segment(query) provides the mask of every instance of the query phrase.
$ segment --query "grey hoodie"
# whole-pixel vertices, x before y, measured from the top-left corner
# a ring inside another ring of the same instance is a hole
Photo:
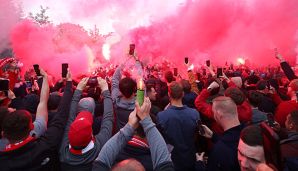
[[[90,150],[85,153],[81,155],[76,155],[71,153],[69,149],[69,143],[68,134],[70,127],[71,123],[76,119],[77,109],[84,109],[83,105],[89,109],[90,105],[91,100],[87,98],[80,101],[81,107],[78,107],[79,102],[82,92],[81,90],[76,90],[73,97],[71,104],[69,118],[65,130],[63,139],[61,144],[60,151],[60,158],[61,166],[62,170],[69,170],[73,171],[78,170],[91,170],[92,166],[92,163],[98,155],[102,147],[108,140],[112,136],[113,120],[114,120],[113,113],[112,99],[108,90],[101,93],[104,98],[104,111],[103,118],[100,131],[95,137],[94,147]]]
[[[128,117],[130,113],[134,110],[135,106],[135,98],[129,99],[130,100],[123,98],[123,97],[119,89],[119,83],[121,79],[122,74],[121,74],[123,67],[124,66],[119,66],[115,71],[115,72],[112,78],[112,83],[111,90],[113,102],[114,104],[114,108],[116,116],[116,131],[118,131],[123,127],[124,127],[128,120]],[[139,67],[141,67],[141,63],[140,62],[136,62],[136,66]]]
[[[87,98],[83,98],[79,101],[78,106],[77,114],[78,113],[82,111],[88,111],[94,115],[95,107],[95,103],[94,99],[90,97],[85,97]]]

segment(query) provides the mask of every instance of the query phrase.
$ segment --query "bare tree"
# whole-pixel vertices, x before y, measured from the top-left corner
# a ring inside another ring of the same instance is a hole
[[[33,14],[31,11],[29,14],[29,18],[30,18],[37,23],[42,26],[43,25],[49,24],[52,22],[50,21],[49,20],[49,16],[46,15],[46,13],[49,8],[50,7],[45,7],[45,8],[42,6],[40,6],[40,9],[39,13]]]

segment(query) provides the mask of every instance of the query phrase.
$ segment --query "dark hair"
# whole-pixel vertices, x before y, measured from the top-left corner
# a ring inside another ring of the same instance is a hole
[[[19,141],[25,138],[29,135],[30,129],[30,125],[32,124],[32,120],[31,115],[28,111],[24,110],[18,110],[14,112],[13,112],[6,116],[3,122],[2,129],[4,133],[5,138],[6,138],[10,141]]]
[[[255,107],[258,107],[261,101],[263,95],[261,93],[254,90],[250,90],[248,93],[248,99],[251,105]]]
[[[183,79],[183,80],[180,81],[181,84],[183,88],[183,91],[186,93],[190,93],[191,91],[191,85],[188,80]]]
[[[169,89],[169,94],[171,98],[176,99],[181,99],[183,96],[183,88],[181,84],[175,81],[174,80],[171,84],[170,82]]]
[[[264,80],[261,80],[257,82],[256,86],[257,90],[262,90],[266,89],[267,85],[268,85],[268,81]]]
[[[248,126],[241,131],[240,138],[244,143],[250,146],[263,146],[263,142],[262,131],[259,125],[252,125]]]
[[[229,88],[225,90],[225,96],[230,97],[231,97],[236,104],[236,105],[240,105],[244,102],[246,97],[245,96],[243,92],[238,88],[234,87],[229,87]]]
[[[48,101],[48,110],[53,110],[57,109],[60,103],[61,97],[58,92],[54,92],[50,94]]]
[[[120,92],[122,93],[124,97],[129,98],[133,95],[132,94],[136,92],[137,86],[136,82],[131,78],[127,77],[122,79],[121,78],[119,85]]]
[[[164,75],[165,79],[166,79],[167,83],[171,83],[171,82],[175,81],[174,75],[173,75],[172,71],[166,71]]]
[[[9,112],[7,107],[0,107],[0,132],[2,132],[2,126],[3,120],[4,120],[6,116]],[[2,136],[0,133],[0,138],[2,138]]]
[[[146,85],[146,93],[150,93],[152,90],[153,87],[155,89],[154,85],[149,84],[151,85]]]

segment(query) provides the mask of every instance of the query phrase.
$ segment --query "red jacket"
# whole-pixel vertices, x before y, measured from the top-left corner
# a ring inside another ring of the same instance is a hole
[[[298,110],[298,104],[296,100],[283,101],[279,96],[278,94],[273,94],[272,97],[273,101],[278,105],[275,111],[275,121],[277,121],[279,123],[281,127],[285,127],[285,122],[288,114],[293,111],[296,110]]]
[[[195,101],[195,105],[199,112],[206,117],[214,121],[214,116],[212,110],[212,105],[207,103],[206,101],[209,96],[210,96],[210,92],[207,91],[207,89],[204,89],[201,93],[196,99]],[[251,107],[247,101],[244,101],[241,105],[237,105],[238,117],[240,122],[246,123],[251,121],[252,115],[252,111]],[[219,126],[215,126],[215,121],[212,127],[215,132],[223,132],[223,130],[218,130]]]

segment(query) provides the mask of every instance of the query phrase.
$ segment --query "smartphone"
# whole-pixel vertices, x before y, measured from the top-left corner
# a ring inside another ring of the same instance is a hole
[[[26,83],[26,87],[30,89],[32,88],[32,83],[33,82],[29,81],[24,82]]]
[[[33,64],[34,70],[37,76],[41,76],[39,66],[38,64],[34,64],[34,66]]]
[[[2,79],[4,80],[0,80],[0,91],[8,91],[9,89],[9,80],[7,79]]]
[[[266,162],[267,164],[271,164],[274,165],[277,169],[278,170],[283,170],[283,165],[281,157],[280,143],[280,139],[276,132],[265,122],[262,122],[260,125],[262,131],[263,143],[264,150]]]
[[[210,67],[210,60],[207,60],[206,62],[206,66]]]
[[[221,68],[217,68],[217,78],[221,77],[222,75],[223,77],[223,69]]]
[[[188,57],[185,57],[184,60],[185,64],[188,64],[189,60]]]
[[[275,124],[274,115],[272,113],[268,113],[267,116],[267,122],[270,127],[275,127],[275,125],[274,122]]]
[[[134,55],[135,48],[135,44],[130,44],[129,51],[129,55]]]
[[[202,73],[205,77],[207,74],[206,69],[203,69],[203,73]]]
[[[205,131],[202,125],[202,121],[201,120],[197,120],[197,128],[200,135],[204,135],[205,133]]]
[[[68,66],[68,63],[63,63],[62,66],[62,78],[66,78]]]
[[[174,68],[174,76],[177,76],[178,74],[178,68]]]

